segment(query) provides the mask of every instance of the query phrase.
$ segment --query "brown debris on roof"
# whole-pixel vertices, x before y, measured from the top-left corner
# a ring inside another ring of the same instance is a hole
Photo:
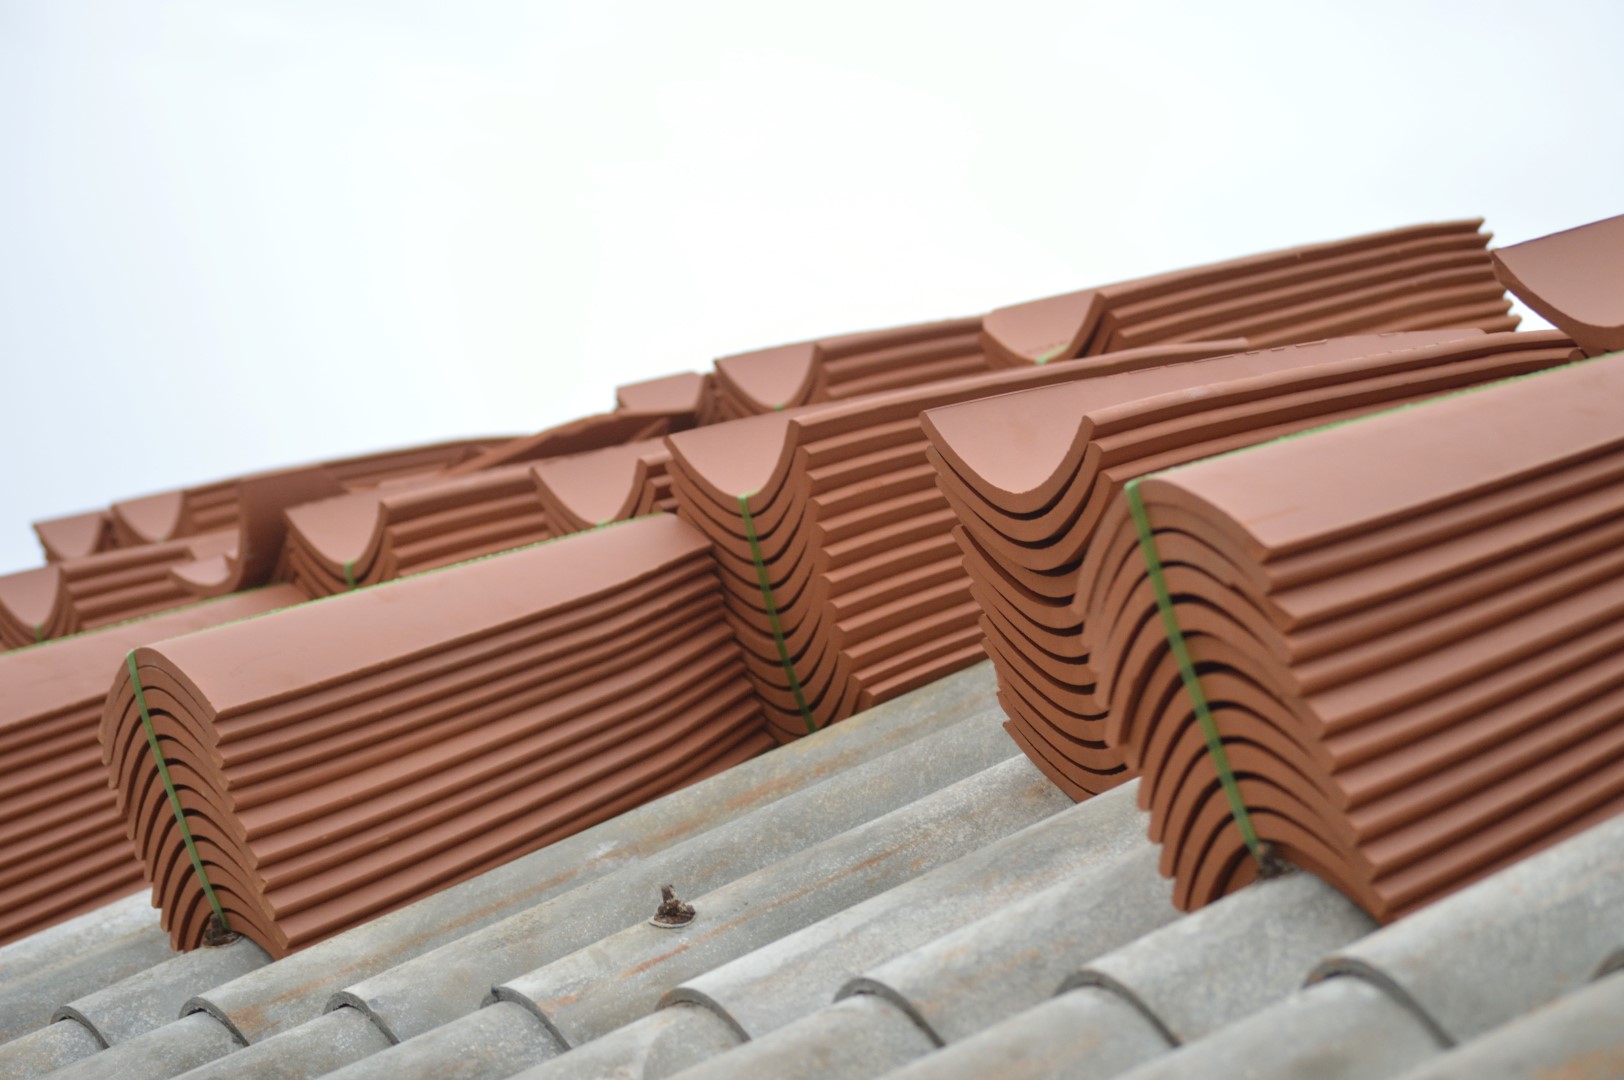
[[[1137,556],[1119,533],[1103,534],[1124,519],[1123,486],[1135,476],[1456,389],[1562,364],[1578,356],[1570,341],[1558,332],[1484,334],[1455,330],[1358,337],[1259,351],[934,409],[923,417],[938,481],[959,522],[957,533],[1013,738],[1059,787],[1079,799],[1116,785],[1131,776],[1123,747],[1107,737],[1108,705],[1084,612],[1096,589],[1109,589],[1122,565]]]
[[[480,872],[753,755],[770,745],[724,614],[710,547],[699,533],[670,515],[659,515],[147,646],[134,653],[144,698],[212,886],[235,930],[277,957]],[[116,680],[101,723],[102,753],[122,812],[176,947],[196,947],[212,914],[160,785],[130,675]]]
[[[697,524],[716,546],[732,619],[744,645],[747,664],[776,736],[787,741],[981,659],[977,613],[952,536],[953,516],[933,479],[919,418],[925,408],[1029,387],[1099,377],[1227,352],[1236,342],[1130,351],[1060,365],[978,375],[697,429],[670,437],[672,486],[682,515]],[[773,612],[760,579],[766,574]]]
[[[1335,336],[1448,327],[1474,327],[1490,332],[1514,329],[1518,324],[1491,267],[1482,219],[1416,226],[1326,243],[1313,244],[1105,286],[999,309],[985,317],[982,343],[990,363],[1016,366],[1156,344],[1243,336],[1257,346],[1283,345]]]
[[[1624,671],[1616,661],[1624,635],[1624,559],[1618,509],[1624,502],[1624,431],[1616,421],[1624,384],[1623,356],[1598,360],[1149,477],[1139,487],[1180,628],[1255,831],[1276,852],[1326,878],[1381,921],[1392,920],[1624,809]],[[1139,792],[1181,907],[1204,905],[1256,876],[1160,621],[1146,560],[1133,555],[1089,593],[1086,624],[1100,686],[1111,705],[1108,738],[1144,776]],[[1123,551],[1140,543],[1134,524],[1119,514],[1095,550]]]
[[[141,867],[129,845],[96,740],[108,681],[130,649],[142,644],[275,609],[304,599],[295,589],[283,586],[263,589],[0,655],[0,753],[15,778],[0,794],[0,945],[135,892],[141,882]]]
[[[1521,301],[1572,337],[1590,357],[1624,349],[1624,214],[1493,252],[1494,272]]]

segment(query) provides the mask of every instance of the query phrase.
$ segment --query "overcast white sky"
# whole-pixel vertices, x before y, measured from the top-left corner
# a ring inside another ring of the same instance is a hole
[[[1614,3],[871,3],[580,3],[365,0],[0,0],[0,391],[9,464],[0,481],[0,571],[40,561],[28,521],[257,468],[466,434],[526,431],[610,406],[616,383],[706,366],[714,356],[806,337],[958,314],[1153,271],[1413,222],[1481,214],[1507,243],[1624,211],[1624,4]]]

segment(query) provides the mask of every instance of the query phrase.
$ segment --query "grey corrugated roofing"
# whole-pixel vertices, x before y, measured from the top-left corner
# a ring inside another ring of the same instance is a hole
[[[57,1005],[138,973],[174,955],[145,894],[140,894],[81,915],[0,949],[0,1046],[45,1024]]]
[[[1454,1080],[1463,1076],[1479,1080],[1510,1080],[1529,1077],[1603,1077],[1624,1075],[1624,973],[1615,973],[1562,997],[1485,1035],[1437,1057],[1404,1074],[1402,1080]]]
[[[1038,1075],[1375,1075],[1480,1061],[1564,1062],[1554,1041],[1582,1039],[1589,1060],[1603,1061],[1622,976],[1600,974],[1624,945],[1624,819],[1614,819],[1376,933],[1349,903],[1305,873],[1260,883],[1189,917],[1168,908],[1132,785],[1076,806],[1043,798],[1043,780],[1000,731],[990,672],[984,664],[276,963],[231,976],[256,960],[240,946],[109,970],[98,986],[63,934],[0,949],[0,969],[19,973],[0,1006],[54,1022],[0,1046],[0,1074],[26,1076],[65,1062],[64,1077],[271,1076],[457,1076],[746,1075],[875,1075],[900,1066],[899,1076]],[[153,914],[127,901],[81,926],[93,949],[135,956]],[[687,928],[662,930],[644,923],[668,880],[700,913]]]
[[[1061,1070],[1074,1077],[1109,1077],[1249,1014],[1261,1003],[1280,999],[1301,985],[1302,975],[1330,951],[1374,930],[1375,922],[1333,889],[1310,874],[1292,874],[1266,881],[1143,936],[1058,980],[1059,992],[1019,1014],[951,1044],[946,1051],[921,1060],[900,1074],[915,1080],[989,1075],[1043,1076]]]

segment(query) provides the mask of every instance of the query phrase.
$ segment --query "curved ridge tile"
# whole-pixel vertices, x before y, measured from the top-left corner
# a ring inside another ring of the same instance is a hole
[[[1495,273],[1523,302],[1573,338],[1590,357],[1624,349],[1624,303],[1616,284],[1624,275],[1624,214],[1491,252]]]

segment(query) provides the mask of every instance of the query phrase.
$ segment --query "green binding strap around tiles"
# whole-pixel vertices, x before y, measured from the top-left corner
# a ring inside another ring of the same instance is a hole
[[[133,650],[127,656],[127,666],[148,744],[153,756],[170,805],[186,848],[205,895],[219,921],[221,930],[229,932],[229,922],[208,878],[201,857],[191,833],[152,722],[140,679]]]
[[[1052,360],[1060,356],[1067,351],[1067,346],[1063,344],[1054,347],[1042,353],[1035,358],[1035,364],[1039,366],[1045,365]]]
[[[346,584],[349,590],[353,590],[357,588],[357,583],[353,573],[354,561],[350,560],[343,563],[342,567]]]
[[[1140,480],[1136,478],[1126,485],[1126,496],[1138,534],[1139,544],[1146,563],[1166,637],[1179,668],[1182,680],[1202,729],[1209,755],[1217,771],[1232,814],[1247,848],[1261,863],[1268,864],[1267,852],[1256,833],[1200,682],[1177,619],[1152,530],[1138,489]]]
[[[761,591],[777,651],[791,690],[810,735],[819,729],[812,716],[788,651],[764,559],[748,502],[751,492],[738,496],[738,503],[757,574]]]

